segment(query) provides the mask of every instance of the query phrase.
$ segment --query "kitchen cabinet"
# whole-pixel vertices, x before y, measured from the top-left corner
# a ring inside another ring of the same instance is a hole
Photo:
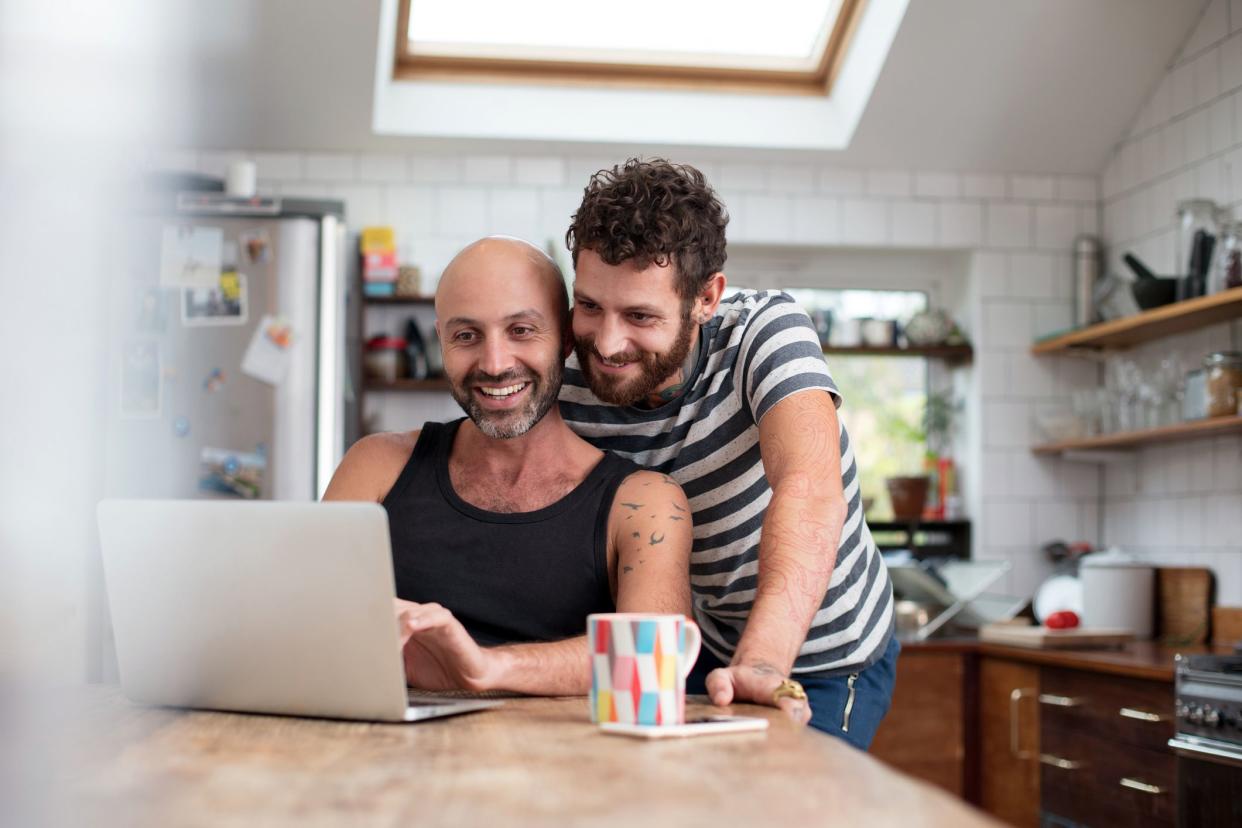
[[[892,708],[873,741],[872,754],[903,771],[952,792],[1011,825],[1156,826],[1175,824],[1177,809],[1177,761],[1167,743],[1173,732],[1173,650],[1151,642],[1137,642],[1116,650],[1049,651],[959,640],[905,643],[899,660]],[[1205,652],[1206,647],[1183,647],[1182,652]]]
[[[1035,826],[1039,824],[1040,800],[1040,710],[1037,699],[1040,692],[1040,667],[1020,661],[988,656],[979,659],[979,805],[986,811],[1014,826]]]
[[[1172,687],[1164,682],[1099,675],[1083,671],[1046,667],[1041,669],[1041,691],[1039,695],[1041,750],[1039,757],[1041,769],[1040,788],[1044,814],[1088,826],[1171,826],[1175,821],[1176,759],[1166,744],[1174,732]]]
[[[898,660],[896,682],[892,704],[873,741],[870,752],[905,773],[933,784],[960,797],[968,799],[966,766],[968,694],[966,684],[966,661],[970,656],[960,652],[904,652]]]

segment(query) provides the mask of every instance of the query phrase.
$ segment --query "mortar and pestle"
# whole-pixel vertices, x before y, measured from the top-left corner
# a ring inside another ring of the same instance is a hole
[[[1176,301],[1178,285],[1181,280],[1177,277],[1164,278],[1155,276],[1144,263],[1131,253],[1125,253],[1123,260],[1137,276],[1132,285],[1132,291],[1135,299],[1141,309],[1146,310],[1162,306]]]

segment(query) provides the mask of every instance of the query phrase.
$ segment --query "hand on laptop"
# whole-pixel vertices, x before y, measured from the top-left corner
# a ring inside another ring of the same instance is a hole
[[[490,679],[494,672],[493,656],[479,646],[450,611],[435,603],[420,604],[394,598],[407,683],[412,687],[427,690],[464,690],[478,692],[490,689]]]

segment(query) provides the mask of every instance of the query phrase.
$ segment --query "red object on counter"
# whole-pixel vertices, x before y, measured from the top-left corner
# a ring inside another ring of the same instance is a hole
[[[1071,629],[1079,627],[1080,623],[1080,619],[1076,613],[1068,610],[1051,613],[1044,621],[1045,626],[1051,629]]]

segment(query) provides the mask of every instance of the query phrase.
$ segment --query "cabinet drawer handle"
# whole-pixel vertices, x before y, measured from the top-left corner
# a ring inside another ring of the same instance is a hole
[[[1078,707],[1082,702],[1081,698],[1042,693],[1038,697],[1038,701],[1042,704],[1061,707]]]
[[[1029,759],[1032,755],[1031,751],[1023,750],[1020,745],[1020,702],[1024,697],[1036,695],[1038,691],[1028,688],[1016,688],[1011,691],[1010,698],[1009,722],[1010,728],[1010,748],[1013,756],[1020,759]]]
[[[1041,753],[1038,760],[1043,764],[1065,770],[1077,770],[1083,767],[1085,763],[1080,761],[1065,759],[1051,754]]]
[[[1163,787],[1146,783],[1139,780],[1128,777],[1122,777],[1119,783],[1122,787],[1153,795],[1162,795],[1166,793],[1167,789]]]
[[[1119,711],[1120,716],[1126,718],[1146,722],[1161,722],[1169,720],[1168,716],[1123,706]]]

